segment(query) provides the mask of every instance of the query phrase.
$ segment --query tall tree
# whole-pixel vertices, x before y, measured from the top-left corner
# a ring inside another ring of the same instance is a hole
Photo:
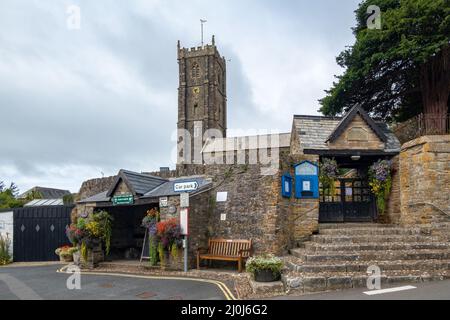
[[[326,115],[337,115],[359,103],[374,116],[389,120],[403,120],[422,112],[429,115],[435,115],[442,119],[448,114],[450,86],[450,0],[364,0],[355,11],[357,24],[353,30],[356,40],[354,45],[345,49],[336,59],[338,64],[345,69],[344,75],[338,77],[330,90],[326,90],[327,95],[320,100],[321,106],[320,111]],[[375,5],[381,9],[381,29],[368,29],[368,22],[374,14],[368,6]],[[440,122],[440,131],[445,130],[445,123]]]

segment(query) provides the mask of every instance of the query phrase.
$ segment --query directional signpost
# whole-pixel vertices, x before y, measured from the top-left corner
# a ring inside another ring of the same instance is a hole
[[[187,272],[188,270],[188,233],[189,235],[188,227],[189,205],[189,194],[188,192],[197,190],[199,186],[197,181],[185,181],[181,182],[174,182],[174,192],[180,192],[180,208],[181,206],[180,215],[180,225],[182,230],[182,234],[185,236],[184,243],[184,271]]]
[[[194,191],[198,189],[198,185],[199,186],[197,181],[187,181],[185,182],[178,182],[174,183],[174,191],[177,192],[185,192]]]

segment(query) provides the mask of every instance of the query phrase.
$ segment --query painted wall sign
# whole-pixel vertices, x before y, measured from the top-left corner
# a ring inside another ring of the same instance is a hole
[[[186,236],[189,235],[189,224],[188,222],[189,210],[188,208],[184,208],[180,210],[180,224],[181,234]]]
[[[184,208],[188,208],[189,206],[189,193],[185,192],[186,193],[181,193],[180,196],[180,207]]]
[[[116,205],[127,205],[132,204],[134,203],[134,199],[133,195],[129,194],[127,195],[118,195],[113,197],[112,200],[113,204]]]
[[[185,192],[194,191],[198,189],[198,182],[196,181],[188,181],[186,182],[180,182],[174,183],[174,192]]]
[[[318,166],[314,163],[309,161],[304,161],[295,166],[295,198],[319,198],[319,181],[318,176],[319,170]]]
[[[159,200],[159,207],[167,207],[168,205],[168,197],[160,197]]]
[[[290,198],[292,194],[292,177],[288,174],[284,174],[282,177],[282,196],[285,197]]]

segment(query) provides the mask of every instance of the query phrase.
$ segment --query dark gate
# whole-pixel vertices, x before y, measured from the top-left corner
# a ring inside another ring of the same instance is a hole
[[[321,187],[319,213],[319,222],[370,222],[376,219],[377,212],[373,196],[371,193],[367,180],[356,178],[350,179],[340,179],[336,181],[334,193],[327,189]]]
[[[26,261],[53,261],[59,259],[54,250],[63,245],[70,244],[65,233],[66,228],[70,223],[70,216],[73,206],[39,206],[37,207],[27,207],[14,209],[14,224],[13,247],[13,260],[17,262]]]

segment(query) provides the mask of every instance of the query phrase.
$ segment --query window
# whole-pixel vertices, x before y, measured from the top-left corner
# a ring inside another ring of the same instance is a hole
[[[192,78],[199,78],[200,76],[200,68],[198,64],[198,63],[195,62],[192,67],[191,74]]]

